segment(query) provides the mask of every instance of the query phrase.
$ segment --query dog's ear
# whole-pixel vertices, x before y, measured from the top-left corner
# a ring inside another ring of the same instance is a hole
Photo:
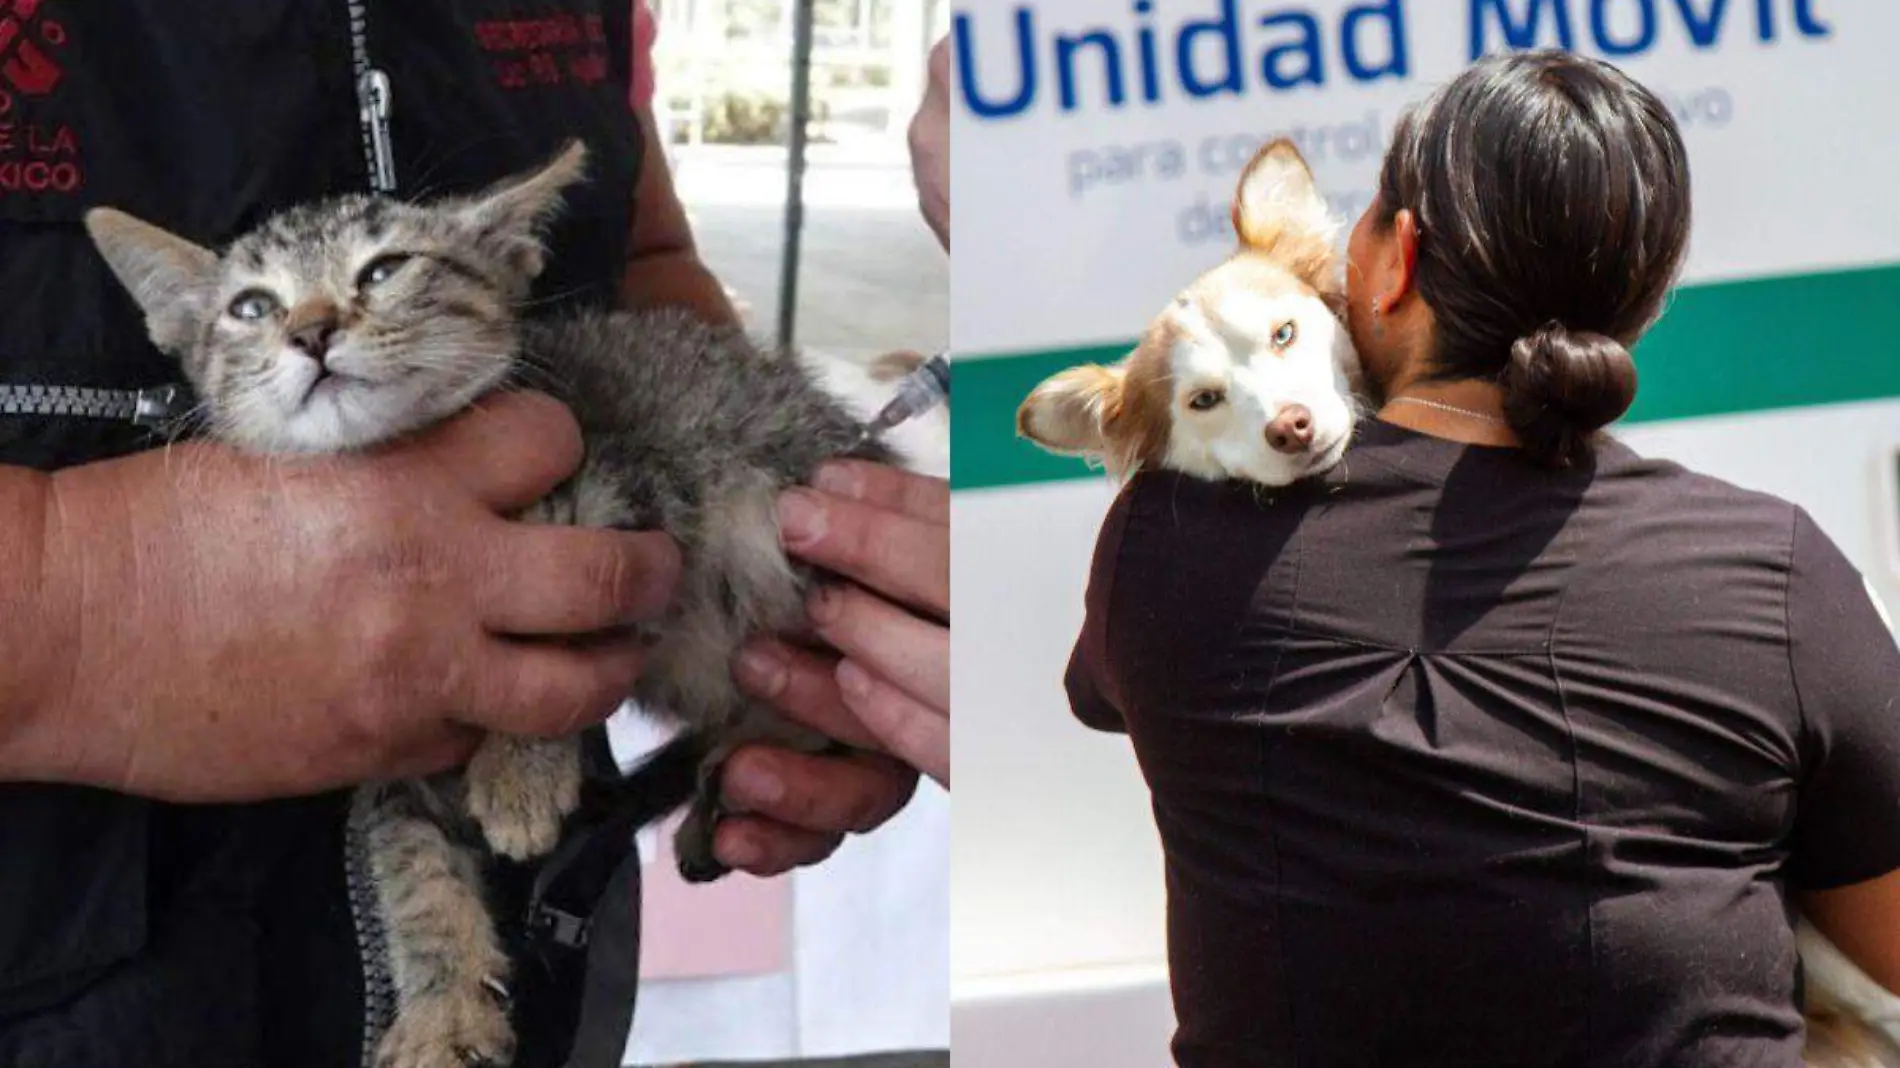
[[[1083,366],[1060,373],[1038,386],[1020,407],[1017,421],[1019,434],[1051,452],[1082,457],[1102,463],[1114,474],[1122,477],[1155,460],[1165,451],[1170,433],[1164,383],[1148,381],[1138,350],[1136,356],[1118,367]]]
[[[1232,209],[1234,227],[1244,248],[1276,255],[1301,274],[1316,273],[1330,269],[1339,227],[1317,187],[1310,169],[1291,140],[1281,139],[1269,144],[1256,155],[1241,176]]]
[[[177,356],[189,351],[196,342],[216,278],[218,255],[159,227],[112,208],[95,208],[85,214],[84,224],[97,250],[145,315],[149,336],[160,350]]]
[[[1260,150],[1242,173],[1233,205],[1234,228],[1246,246],[1264,249],[1272,247],[1282,234],[1294,233],[1337,233],[1311,171],[1293,142],[1280,138]]]
[[[1049,451],[1066,455],[1101,457],[1108,452],[1106,424],[1122,406],[1126,372],[1124,368],[1089,365],[1064,371],[1041,383],[1020,406],[1017,416],[1018,434]]]

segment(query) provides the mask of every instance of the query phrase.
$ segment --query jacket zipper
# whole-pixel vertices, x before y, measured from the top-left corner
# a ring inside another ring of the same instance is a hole
[[[363,979],[363,1016],[361,1066],[365,1068],[376,1063],[375,1055],[382,1038],[394,1020],[397,1008],[397,995],[389,961],[387,938],[380,910],[380,901],[369,862],[367,838],[359,814],[368,812],[368,807],[352,803],[345,831],[344,860],[347,891]]]
[[[390,129],[392,102],[391,84],[385,72],[371,65],[367,42],[367,0],[346,0],[347,4],[353,67],[367,170],[371,189],[379,193],[392,193],[396,188],[393,146]]]
[[[346,883],[363,980],[362,1068],[375,1065],[377,1048],[397,1012],[397,996],[378,894],[369,860],[367,839],[361,816],[370,810],[352,801],[346,825],[344,856]],[[374,192],[388,194],[396,189],[393,148],[390,134],[391,88],[387,74],[371,65],[367,37],[367,0],[346,0],[352,64],[369,186]]]
[[[52,385],[0,385],[0,415],[61,416],[130,422],[138,426],[162,430],[185,410],[184,391],[175,384],[140,390],[120,390]]]

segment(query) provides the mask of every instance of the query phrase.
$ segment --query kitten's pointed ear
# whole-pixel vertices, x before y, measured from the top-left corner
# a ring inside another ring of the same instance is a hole
[[[540,273],[545,263],[544,231],[561,210],[566,189],[585,178],[587,150],[583,141],[573,140],[558,156],[536,171],[504,180],[459,208],[461,220],[474,229],[478,240],[494,244],[494,248],[523,279],[532,279]]]
[[[114,209],[98,208],[86,213],[84,223],[102,257],[145,314],[149,335],[159,349],[176,355],[188,351],[196,341],[218,265],[217,254],[158,227]]]
[[[1126,372],[1121,368],[1090,365],[1063,371],[1039,385],[1019,407],[1017,425],[1019,434],[1048,451],[1069,455],[1103,457],[1111,451],[1107,430],[1108,419],[1121,408]]]

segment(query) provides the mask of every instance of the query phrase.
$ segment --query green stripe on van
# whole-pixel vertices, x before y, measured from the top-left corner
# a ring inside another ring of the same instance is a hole
[[[1642,386],[1630,422],[1658,421],[1900,397],[1900,265],[1881,268],[1694,286],[1680,290],[1666,315],[1636,350]],[[968,490],[1097,477],[1084,463],[1046,454],[1016,436],[1014,420],[1019,403],[1043,378],[1080,363],[1117,361],[1132,348],[1130,344],[1033,352],[963,360],[957,364],[952,409],[953,489]]]

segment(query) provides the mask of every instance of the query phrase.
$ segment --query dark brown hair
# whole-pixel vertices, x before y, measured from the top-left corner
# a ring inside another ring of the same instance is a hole
[[[1557,50],[1492,57],[1469,69],[1400,121],[1381,176],[1382,224],[1388,227],[1400,209],[1412,210],[1420,230],[1417,289],[1437,317],[1430,377],[1437,380],[1491,379],[1503,389],[1506,416],[1532,460],[1552,467],[1587,464],[1595,433],[1625,413],[1636,396],[1636,371],[1628,349],[1658,317],[1686,253],[1691,221],[1690,174],[1680,131],[1666,106],[1651,92],[1608,64]]]

